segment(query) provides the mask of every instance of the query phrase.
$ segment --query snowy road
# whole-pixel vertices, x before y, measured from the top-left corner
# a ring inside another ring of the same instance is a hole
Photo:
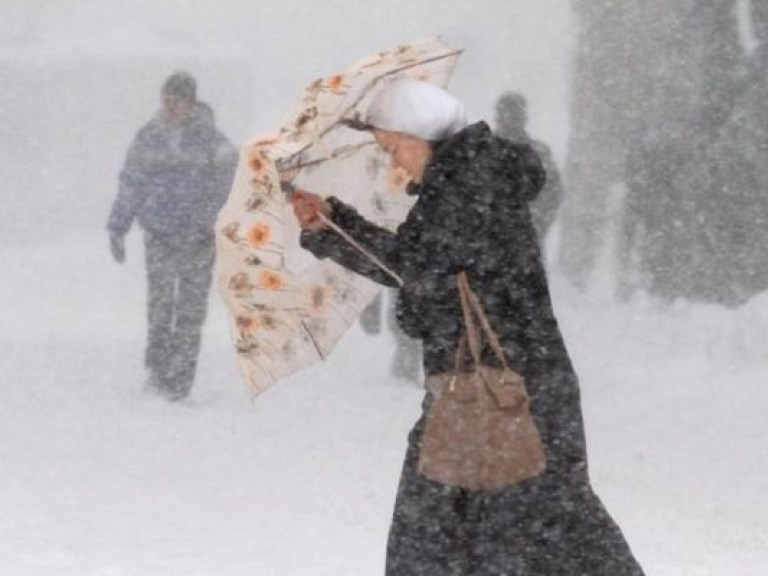
[[[142,393],[143,281],[138,238],[132,236],[127,267],[111,265],[102,235],[65,238],[55,245],[0,249],[0,379],[0,574],[11,576],[373,576],[382,573],[386,533],[406,435],[419,410],[420,390],[411,384],[387,378],[387,356],[394,347],[388,336],[373,338],[355,330],[346,337],[329,362],[280,384],[252,403],[237,376],[222,308],[215,296],[206,331],[198,383],[188,405],[171,405]],[[768,563],[768,500],[764,484],[768,468],[767,381],[768,371],[768,296],[739,311],[683,304],[664,310],[643,300],[620,306],[597,294],[582,300],[555,282],[556,307],[581,380],[594,483],[651,576],[762,576]]]

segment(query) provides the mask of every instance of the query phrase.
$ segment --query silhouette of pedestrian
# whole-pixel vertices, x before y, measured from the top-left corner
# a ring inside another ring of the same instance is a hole
[[[547,234],[551,228],[563,199],[563,186],[560,172],[553,158],[550,148],[543,142],[533,139],[527,131],[528,118],[527,101],[522,94],[514,92],[507,92],[498,98],[496,103],[495,130],[496,134],[513,142],[522,144],[531,145],[540,157],[546,173],[546,182],[538,197],[529,204],[532,219],[539,239],[539,243],[543,245]]]
[[[197,99],[195,78],[184,72],[174,72],[162,86],[162,108],[136,135],[128,151],[119,179],[118,193],[109,216],[108,226],[112,255],[119,264],[125,261],[125,236],[136,219],[143,230],[148,290],[147,306],[148,335],[144,362],[149,372],[147,386],[170,400],[180,400],[189,394],[194,380],[201,339],[201,330],[205,319],[215,253],[213,228],[216,216],[227,196],[236,165],[237,153],[225,136],[215,128],[212,108]]]

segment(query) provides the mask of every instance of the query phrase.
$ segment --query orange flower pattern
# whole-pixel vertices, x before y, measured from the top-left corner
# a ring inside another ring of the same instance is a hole
[[[305,126],[312,121],[318,116],[318,110],[316,106],[310,106],[305,109],[299,116],[296,121],[295,124],[297,130],[301,130]]]
[[[221,234],[232,242],[237,243],[238,241],[238,234],[240,226],[238,222],[234,222],[229,224],[221,229]]]
[[[253,286],[250,282],[247,272],[238,272],[231,277],[229,281],[228,288],[238,295],[247,296],[251,293]]]
[[[273,145],[279,142],[278,138],[271,137],[273,138],[269,138],[261,139],[259,140],[254,143],[254,147],[260,148]]]
[[[435,38],[380,53],[341,73],[320,78],[306,87],[289,120],[272,132],[252,141],[245,147],[228,202],[220,213],[217,228],[217,263],[220,289],[230,310],[234,339],[243,374],[256,394],[305,364],[308,355],[325,357],[341,334],[368,300],[375,289],[368,281],[329,262],[306,263],[300,258],[292,259],[297,244],[292,236],[294,223],[280,185],[279,176],[292,166],[296,166],[299,183],[309,188],[326,177],[322,168],[315,169],[312,160],[335,152],[337,132],[328,131],[341,114],[354,116],[359,111],[353,102],[366,102],[380,80],[389,81],[393,74],[446,83],[459,53],[444,46]],[[405,178],[391,170],[389,163],[371,147],[365,147],[361,156],[356,152],[348,157],[365,161],[357,165],[361,173],[350,174],[350,181],[374,183],[361,208],[379,223],[391,228],[399,222],[412,202],[401,193]],[[345,182],[340,184],[342,194],[355,188]]]
[[[344,85],[345,78],[343,74],[337,74],[332,76],[327,80],[326,84],[327,88],[333,92],[340,92]]]
[[[257,211],[260,207],[264,205],[265,201],[263,197],[258,193],[254,193],[248,199],[245,204],[245,209],[249,211]]]
[[[250,332],[254,330],[258,327],[258,323],[254,318],[246,316],[236,316],[236,325],[238,329],[244,332]]]
[[[309,294],[309,312],[313,314],[319,314],[324,312],[333,291],[330,285],[324,284],[319,284],[311,287]]]
[[[248,230],[247,237],[247,243],[254,248],[262,248],[271,240],[271,229],[269,225],[263,222],[257,222]]]
[[[285,284],[282,276],[270,270],[265,270],[260,273],[259,279],[260,287],[267,290],[274,291],[281,290]]]
[[[322,307],[324,303],[325,299],[325,287],[321,286],[315,286],[312,291],[311,305],[313,309],[318,309]]]
[[[254,147],[250,149],[248,156],[248,162],[251,170],[257,174],[261,174],[268,166],[268,159],[265,153],[262,149]]]
[[[275,316],[266,314],[261,317],[261,324],[265,330],[274,330],[278,327],[278,322]]]

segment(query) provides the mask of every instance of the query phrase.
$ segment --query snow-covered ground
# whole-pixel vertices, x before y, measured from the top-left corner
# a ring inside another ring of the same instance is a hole
[[[252,402],[237,374],[222,306],[214,293],[196,389],[190,403],[173,405],[143,393],[144,283],[138,234],[131,237],[128,262],[123,268],[111,263],[103,234],[66,237],[52,244],[0,249],[0,503],[0,574],[10,576],[373,576],[382,573],[386,534],[407,431],[417,415],[421,394],[417,386],[388,377],[388,358],[394,347],[389,335],[370,337],[355,328],[342,342],[328,362],[296,375]],[[681,303],[666,309],[643,297],[622,306],[597,290],[586,298],[568,290],[555,275],[553,286],[561,324],[581,378],[594,484],[651,576],[763,576],[768,565],[768,501],[764,482],[768,469],[768,427],[763,418],[768,399],[768,294],[738,311]]]

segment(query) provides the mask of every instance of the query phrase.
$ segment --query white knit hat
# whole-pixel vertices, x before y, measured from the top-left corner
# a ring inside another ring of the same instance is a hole
[[[406,133],[428,141],[439,141],[454,135],[467,125],[465,108],[458,100],[441,88],[429,82],[407,79],[402,79],[385,86],[376,94],[366,110],[363,121],[370,126],[383,130]]]

